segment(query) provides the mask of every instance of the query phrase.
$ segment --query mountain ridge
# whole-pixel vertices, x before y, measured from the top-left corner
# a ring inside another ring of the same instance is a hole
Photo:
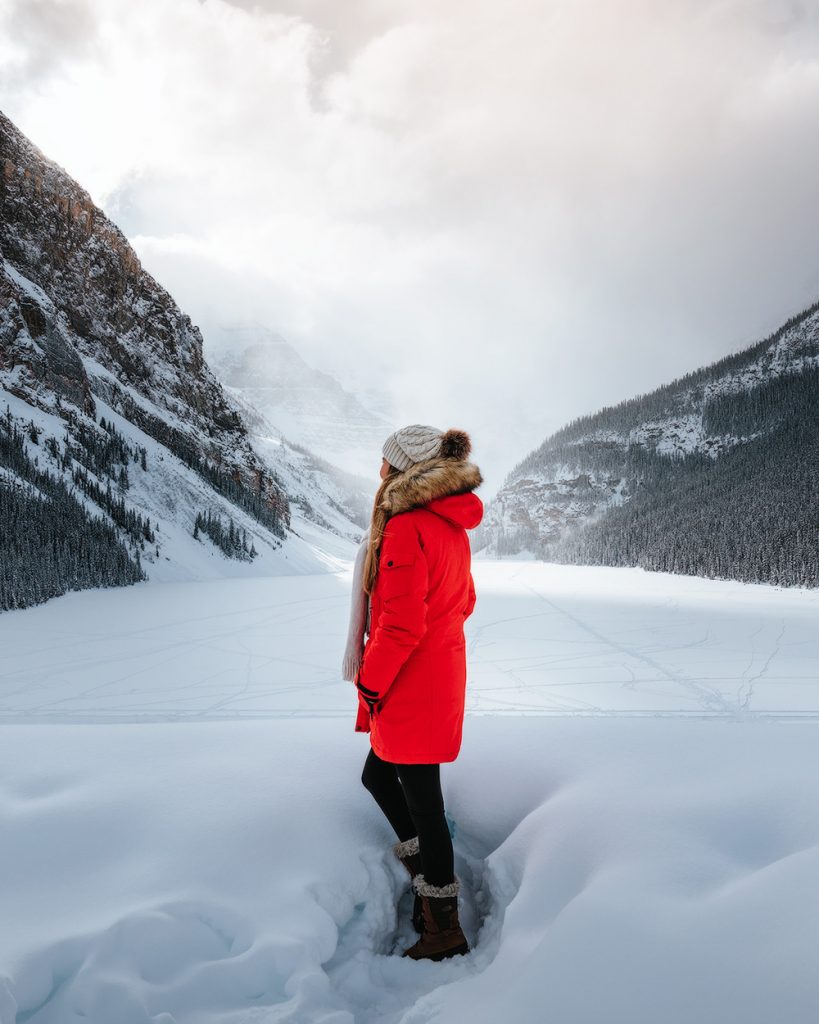
[[[516,464],[487,508],[485,525],[475,542],[488,554],[511,555],[525,552],[548,560],[623,565],[787,584],[815,585],[818,572],[816,544],[810,541],[816,499],[819,384],[819,302],[791,317],[763,339],[648,392],[572,420]],[[757,479],[766,503],[749,491],[749,479]],[[737,504],[733,510],[725,505],[729,491]],[[724,524],[733,523],[735,539],[729,538]],[[697,503],[688,492],[698,488]],[[776,477],[779,488],[768,487]]]

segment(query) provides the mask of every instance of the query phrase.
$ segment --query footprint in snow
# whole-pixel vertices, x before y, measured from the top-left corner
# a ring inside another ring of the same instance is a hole
[[[342,972],[351,962],[371,958],[396,958],[410,971],[417,963],[401,956],[418,938],[411,921],[414,896],[409,876],[388,843],[384,848],[364,851],[361,856],[369,875],[366,897],[355,905],[347,921],[340,925],[337,947],[332,957],[322,965],[332,983],[342,982]],[[460,963],[471,971],[484,969],[495,955],[502,916],[502,908],[495,896],[492,873],[486,861],[492,851],[478,836],[468,831],[447,813],[447,821],[453,842],[455,873],[461,883],[459,901],[460,922],[470,946],[470,953],[434,964],[438,967]]]

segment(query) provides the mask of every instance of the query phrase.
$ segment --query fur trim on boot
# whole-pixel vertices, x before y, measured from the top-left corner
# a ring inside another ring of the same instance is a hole
[[[408,840],[394,844],[393,849],[397,856],[408,872],[412,881],[421,872],[421,862],[419,842],[419,837],[415,836]],[[414,895],[414,901],[412,915],[412,922],[415,932],[422,933],[424,925],[420,897],[416,891]]]
[[[419,838],[417,835],[405,841],[395,843],[392,848],[398,858],[402,859],[411,854],[417,854],[419,851]]]
[[[408,872],[412,880],[421,870],[421,859],[419,843],[419,839],[417,836],[408,840],[394,844],[393,849],[396,855]]]
[[[443,897],[457,897],[459,890],[459,881],[456,877],[454,881],[443,886],[435,886],[425,880],[424,875],[419,873],[413,880],[413,885],[417,893],[422,896]]]
[[[424,929],[418,941],[401,955],[415,959],[428,959],[437,961],[457,955],[467,954],[470,950],[468,943],[459,923],[458,908],[459,881],[457,877],[453,882],[443,886],[436,886],[426,882],[421,873],[413,881],[413,886],[420,899],[424,924]]]

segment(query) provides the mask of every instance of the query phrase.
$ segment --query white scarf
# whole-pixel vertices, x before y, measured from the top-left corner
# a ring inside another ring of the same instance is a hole
[[[342,665],[342,678],[347,681],[354,681],[361,663],[364,645],[364,636],[368,629],[370,597],[363,587],[364,566],[369,544],[369,535],[365,535],[359,546],[355,561],[352,585],[350,612],[347,642]]]

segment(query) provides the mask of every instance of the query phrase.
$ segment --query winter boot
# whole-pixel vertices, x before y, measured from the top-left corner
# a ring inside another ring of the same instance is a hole
[[[426,882],[422,873],[413,879],[413,885],[421,901],[424,928],[421,936],[415,944],[404,951],[402,955],[416,960],[421,959],[440,960],[469,952],[469,945],[459,923],[458,908],[459,879],[455,879],[449,884],[438,887]]]
[[[418,835],[408,840],[394,844],[393,849],[399,859],[409,873],[412,880],[421,872],[421,862]],[[412,918],[413,926],[416,932],[421,933],[424,926],[420,896],[415,891]]]

